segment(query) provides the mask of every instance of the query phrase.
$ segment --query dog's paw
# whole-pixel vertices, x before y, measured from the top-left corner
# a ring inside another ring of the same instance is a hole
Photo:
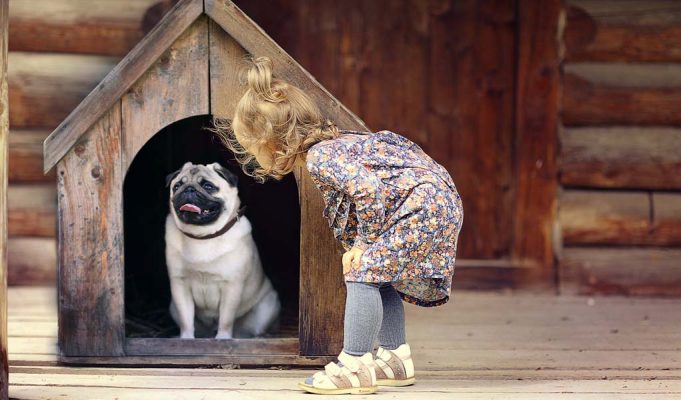
[[[215,339],[232,339],[233,337],[231,332],[222,332],[218,331],[217,336],[216,334]]]
[[[195,337],[193,332],[182,332],[180,336],[181,339],[194,339]]]

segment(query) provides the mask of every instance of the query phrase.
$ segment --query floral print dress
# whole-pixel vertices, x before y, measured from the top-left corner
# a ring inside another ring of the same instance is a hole
[[[310,175],[322,194],[325,204],[324,215],[337,238],[347,251],[354,245],[365,250],[358,265],[343,276],[348,282],[391,283],[405,301],[422,306],[437,306],[447,302],[450,294],[458,237],[463,221],[462,203],[453,181],[446,169],[431,158],[417,145],[399,134],[386,130],[373,133],[342,130],[339,138],[318,142],[308,150],[306,162]]]

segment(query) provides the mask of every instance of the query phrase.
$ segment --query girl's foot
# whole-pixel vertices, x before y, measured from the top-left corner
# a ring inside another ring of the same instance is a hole
[[[389,350],[379,347],[375,360],[376,366],[375,370],[378,386],[407,386],[415,383],[414,368],[409,345],[405,343],[394,350]]]
[[[317,372],[313,376],[298,384],[299,388],[311,393],[320,394],[368,394],[376,392],[378,388],[376,384],[375,364],[371,352],[359,357],[342,352],[338,357],[339,363],[332,362],[326,365],[324,371]]]

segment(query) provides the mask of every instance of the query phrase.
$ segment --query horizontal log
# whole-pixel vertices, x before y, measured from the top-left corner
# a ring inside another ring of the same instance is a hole
[[[174,4],[174,0],[57,0],[13,0],[10,10],[9,51],[56,52],[124,56],[162,17]]]
[[[592,62],[580,62],[578,63],[565,63],[563,69],[566,74],[578,76],[583,79],[591,83],[610,87],[629,88],[681,88],[681,64],[675,63],[660,63],[656,64],[644,63],[614,63]]]
[[[681,245],[681,193],[652,193],[653,211],[653,230],[655,235],[665,240],[660,242],[669,245]]]
[[[15,183],[38,182],[54,182],[55,176],[55,171],[51,171],[47,174],[43,174],[43,140],[49,135],[49,131],[11,131],[9,137],[9,183]]]
[[[650,295],[665,295],[676,296],[681,295],[681,249],[599,248],[565,248],[559,260],[561,293],[595,294]]]
[[[567,22],[564,33],[565,55],[567,61],[628,61],[663,62],[681,62],[681,10],[673,0],[605,1],[600,0],[588,1],[569,1],[567,8]]]
[[[613,86],[597,82],[591,82],[586,79],[575,74],[566,73],[564,79],[563,104],[563,123],[568,126],[597,125],[681,125],[681,115],[678,111],[678,106],[681,102],[681,87],[627,87]]]
[[[56,185],[50,184],[44,184],[42,185],[10,185],[8,188],[8,234],[10,237],[21,236],[44,237],[54,238],[56,235]]]
[[[56,280],[57,261],[56,254],[56,243],[55,239],[49,238],[25,238],[10,238],[8,241],[8,285],[56,285]]]
[[[94,56],[49,54],[13,52],[8,54],[9,64],[9,81],[10,125],[13,129],[40,128],[50,130],[56,127],[104,77],[117,62],[117,58]]]
[[[681,129],[673,128],[607,127],[609,128],[593,127],[589,128],[566,128],[561,136],[562,151],[560,157],[560,180],[563,185],[583,187],[659,189],[681,189]]]
[[[681,245],[681,194],[675,193],[616,191],[563,190],[560,200],[559,214],[564,245],[607,245],[672,246]]]
[[[646,192],[596,191],[572,190],[564,190],[560,197],[559,208],[559,217],[564,245],[617,244],[647,244],[651,240],[650,195]]]

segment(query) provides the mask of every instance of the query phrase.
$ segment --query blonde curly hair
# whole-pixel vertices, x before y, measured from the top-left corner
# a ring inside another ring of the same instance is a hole
[[[245,71],[248,88],[237,104],[232,120],[215,118],[213,131],[218,134],[227,148],[232,151],[245,173],[261,182],[269,178],[279,179],[292,171],[298,157],[304,155],[311,146],[323,140],[339,137],[339,130],[333,122],[323,118],[316,104],[299,88],[283,80],[272,78],[273,63],[268,57],[258,57],[250,61],[252,65]],[[267,159],[267,163],[258,164],[254,152]]]

